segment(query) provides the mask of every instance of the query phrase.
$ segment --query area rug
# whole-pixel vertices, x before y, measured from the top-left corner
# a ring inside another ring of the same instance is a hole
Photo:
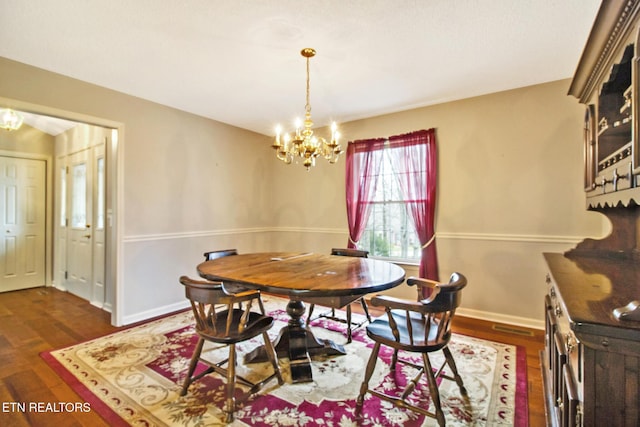
[[[43,359],[97,412],[112,426],[174,426],[195,427],[225,425],[222,410],[224,403],[224,381],[214,373],[193,384],[185,397],[179,395],[193,349],[197,341],[191,311],[187,311],[86,342],[42,354]],[[290,380],[287,359],[280,359],[286,384],[279,386],[275,380],[237,410],[233,426],[321,426],[325,427],[370,426],[436,426],[436,420],[394,407],[367,393],[361,414],[356,415],[355,402],[372,345],[363,327],[354,332],[353,342],[345,346],[347,354],[312,361],[314,382],[293,385]],[[455,382],[444,380],[440,386],[442,405],[449,426],[526,426],[528,421],[526,379],[526,356],[523,348],[455,334],[450,346],[468,393],[468,400],[464,401]],[[391,393],[413,376],[410,368],[402,368],[392,375],[388,369],[391,353],[383,348],[370,384]],[[317,337],[344,343],[345,324],[321,318],[310,323]],[[280,328],[287,323],[286,300],[266,296],[265,307],[277,322],[270,332],[274,339]],[[261,378],[272,372],[269,363],[238,365],[238,374],[250,379]],[[426,385],[418,388],[412,397],[415,403],[427,407],[432,403]],[[261,343],[257,340],[238,345],[239,361],[244,354]],[[210,345],[206,355],[213,360],[222,360],[225,352]],[[434,367],[442,360],[441,351],[430,355]],[[408,353],[400,356],[421,361]]]

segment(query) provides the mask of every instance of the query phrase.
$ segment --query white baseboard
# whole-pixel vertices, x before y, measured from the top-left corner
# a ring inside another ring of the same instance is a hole
[[[57,289],[63,292],[68,292],[68,291],[65,286],[61,285],[63,284],[58,284],[54,282],[53,282],[51,286],[52,287]]]
[[[182,310],[186,308],[190,307],[189,301],[186,300],[181,302],[172,304],[137,313],[124,317],[122,325],[116,325],[119,326],[123,326],[138,322],[150,319],[170,313]]]
[[[533,329],[544,330],[545,328],[544,320],[539,320],[495,313],[471,309],[460,308],[456,310],[456,315],[473,318],[481,320],[489,321],[511,325],[524,327]]]
[[[104,302],[100,301],[89,301],[90,304],[95,307],[101,309],[99,310],[104,310]]]

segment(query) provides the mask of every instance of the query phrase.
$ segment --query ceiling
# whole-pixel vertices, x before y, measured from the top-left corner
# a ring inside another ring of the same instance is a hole
[[[55,136],[71,128],[75,127],[78,124],[75,122],[52,117],[24,112],[20,112],[24,119],[24,123],[45,133]]]
[[[311,108],[316,125],[353,120],[572,77],[601,1],[597,0],[151,0],[28,0],[0,0],[0,56],[4,57],[260,133],[273,136],[276,122],[286,127],[304,114],[305,92],[305,62],[299,51],[306,46],[317,49],[317,56],[311,59]]]

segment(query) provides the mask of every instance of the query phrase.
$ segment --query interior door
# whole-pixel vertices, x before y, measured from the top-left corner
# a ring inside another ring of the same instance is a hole
[[[45,240],[46,190],[46,162],[41,160],[18,158],[0,156],[0,221],[2,228],[0,232],[0,291],[9,291],[45,285]]]
[[[68,291],[86,300],[90,300],[92,296],[93,270],[93,232],[91,223],[93,206],[92,205],[93,165],[90,160],[91,149],[86,149],[69,156],[68,161],[67,189],[68,217],[69,223],[67,229],[67,257],[66,286]]]

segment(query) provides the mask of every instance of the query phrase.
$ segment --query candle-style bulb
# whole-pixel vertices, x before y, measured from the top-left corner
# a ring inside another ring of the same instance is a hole
[[[282,128],[279,124],[276,127],[276,145],[280,145],[280,139]]]

